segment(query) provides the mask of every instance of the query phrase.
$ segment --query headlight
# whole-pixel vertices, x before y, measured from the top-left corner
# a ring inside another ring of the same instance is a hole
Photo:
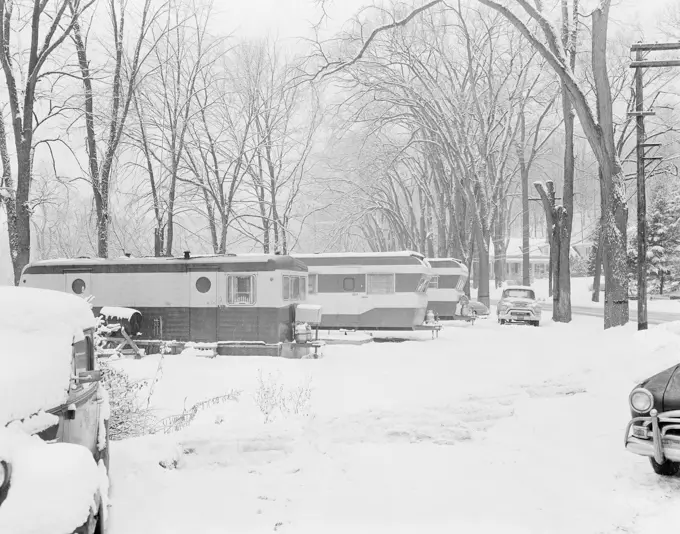
[[[652,409],[654,402],[653,395],[647,390],[643,388],[636,388],[631,393],[629,399],[630,405],[632,409],[639,413],[647,413]]]

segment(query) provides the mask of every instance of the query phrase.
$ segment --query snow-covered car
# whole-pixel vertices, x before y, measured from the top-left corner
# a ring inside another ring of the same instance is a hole
[[[486,318],[489,316],[490,312],[487,306],[482,303],[478,301],[474,301],[470,300],[468,304],[472,315],[479,318]]]
[[[516,322],[527,323],[535,326],[539,326],[541,317],[541,308],[539,303],[537,302],[534,290],[530,287],[526,286],[508,286],[503,291],[502,296],[497,305],[497,315],[498,321],[501,325]]]
[[[628,451],[640,455],[649,457],[653,470],[660,475],[672,476],[680,473],[680,365],[676,365],[648,378],[636,386],[629,395],[629,407],[632,415],[625,432],[625,446]]]
[[[109,406],[107,393],[102,384],[94,351],[94,334],[96,319],[88,303],[76,296],[49,290],[0,286],[0,533],[17,534],[92,534],[105,532],[108,491],[108,467],[109,461],[108,430]]]

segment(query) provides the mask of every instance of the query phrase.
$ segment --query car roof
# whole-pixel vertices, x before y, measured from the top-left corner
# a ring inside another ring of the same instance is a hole
[[[39,325],[44,325],[58,323],[82,330],[96,326],[96,319],[89,304],[82,297],[59,291],[26,287],[0,286],[0,326],[7,327],[17,330],[29,328],[32,332]]]
[[[0,286],[0,339],[3,345],[0,351],[0,426],[58,406],[66,401],[71,374],[73,343],[83,339],[84,331],[95,326],[97,321],[88,303],[75,295],[50,290],[9,286]]]

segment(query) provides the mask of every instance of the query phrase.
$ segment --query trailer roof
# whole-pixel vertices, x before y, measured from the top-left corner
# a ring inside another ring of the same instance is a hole
[[[457,259],[453,258],[427,258],[427,260],[434,269],[449,268],[456,268],[468,271],[467,267],[463,264],[462,260]]]
[[[24,269],[23,274],[58,274],[69,271],[85,271],[93,273],[122,273],[133,272],[142,273],[165,272],[181,272],[201,270],[211,271],[244,272],[287,270],[294,271],[308,271],[304,262],[287,255],[244,254],[236,255],[191,256],[191,258],[175,257],[171,258],[159,257],[105,259],[99,258],[85,258],[45,260],[31,263]]]
[[[358,253],[351,252],[341,253],[294,254],[293,257],[301,260],[306,264],[312,266],[373,265],[425,265],[425,257],[420,253],[412,251],[397,251],[395,252],[380,252]]]

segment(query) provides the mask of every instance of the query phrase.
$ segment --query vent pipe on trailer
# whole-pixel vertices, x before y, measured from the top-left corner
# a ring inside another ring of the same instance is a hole
[[[184,251],[184,259],[187,260],[191,259],[190,252],[191,251]]]

